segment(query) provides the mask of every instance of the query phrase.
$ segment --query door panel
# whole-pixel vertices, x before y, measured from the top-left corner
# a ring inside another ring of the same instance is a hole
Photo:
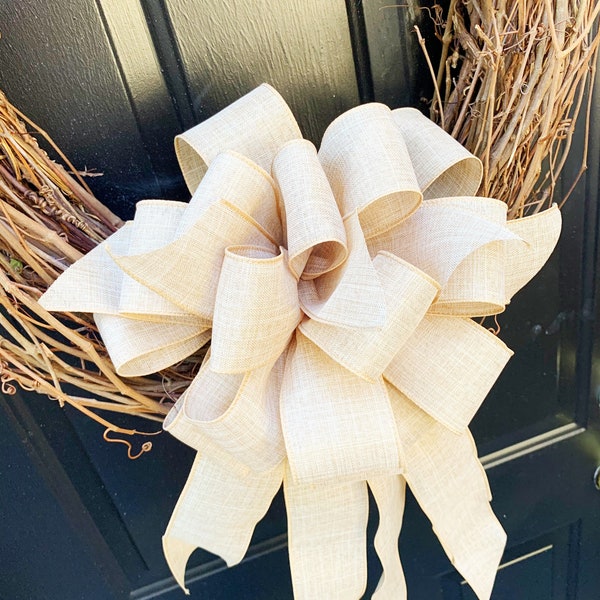
[[[127,217],[132,215],[135,200],[143,196],[160,197],[162,191],[145,146],[136,113],[138,106],[130,102],[133,93],[140,99],[138,88],[129,88],[121,69],[123,62],[115,53],[100,4],[86,0],[74,0],[67,3],[30,0],[16,3],[8,1],[0,2],[0,20],[2,24],[1,57],[3,87],[13,103],[24,110],[28,116],[46,129],[67,155],[75,158],[81,170],[88,169],[104,175],[92,178],[94,189],[107,205]],[[171,154],[175,163],[169,140],[178,131],[170,102],[165,103],[161,88],[154,83],[160,80],[160,71],[156,66],[151,81],[161,102],[154,104],[154,119],[165,126],[161,137],[167,141],[162,150],[163,154]],[[150,79],[149,68],[144,68],[144,76]],[[139,44],[129,48],[139,53]],[[120,19],[126,19],[124,9]]]
[[[365,29],[368,45],[370,75],[372,82],[373,98],[394,108],[404,106],[426,107],[426,99],[431,97],[432,89],[431,79],[427,74],[427,66],[413,29],[416,24],[426,37],[432,33],[432,23],[427,11],[418,8],[419,3],[414,0],[401,3],[393,3],[386,0],[372,0],[360,3],[364,13]],[[434,56],[436,49],[430,48]]]
[[[429,19],[414,1],[398,7],[379,0],[285,3],[250,0],[235,2],[169,0],[77,0],[69,3],[23,0],[18,4],[0,1],[2,87],[19,107],[43,125],[77,164],[105,172],[90,181],[100,199],[130,218],[135,200],[147,197],[183,198],[186,193],[172,150],[173,135],[209,116],[264,80],[274,84],[290,103],[305,135],[317,143],[330,120],[362,99],[425,108],[422,98],[431,96],[430,82],[412,27],[416,22],[425,33]],[[494,600],[587,600],[594,598],[600,581],[595,567],[600,559],[600,495],[591,482],[600,458],[597,403],[591,399],[600,387],[600,345],[593,335],[596,286],[597,218],[600,124],[600,98],[596,95],[589,171],[564,210],[565,225],[559,247],[542,272],[499,317],[500,336],[516,353],[471,426],[494,493],[494,510],[510,537],[493,596]],[[107,591],[102,598],[183,598],[165,565],[160,539],[191,465],[194,453],[166,434],[152,438],[153,451],[131,462],[120,444],[106,444],[100,427],[68,408],[62,411],[44,398],[23,394],[6,400],[36,445],[37,468],[56,481],[56,496],[63,510],[65,530],[82,532],[78,543],[69,538],[72,588],[60,588],[64,597],[96,599],[81,582],[99,576]],[[239,566],[227,570],[221,560],[206,552],[196,551],[189,562],[188,581],[194,598],[249,600],[292,597],[287,553],[285,511],[280,493],[254,535],[248,555]],[[471,599],[473,594],[450,565],[417,504],[409,497],[400,544],[411,600]],[[378,516],[373,505],[369,525],[369,596],[376,586],[380,568],[372,546]],[[11,598],[21,599],[19,577],[3,578],[12,563],[2,560],[0,578]],[[51,527],[40,528],[38,538],[22,540],[24,554],[34,547],[48,552]],[[569,166],[572,175],[579,169],[575,155]],[[582,136],[574,142],[575,152],[581,150]],[[52,577],[51,560],[43,577]],[[71,496],[60,493],[68,483]]]
[[[19,400],[12,397],[0,397],[0,558],[0,597],[4,600],[70,599],[101,600],[126,596],[129,582],[120,570],[106,541],[100,533],[97,524],[90,519],[75,487],[54,455],[36,421]]]
[[[166,0],[165,7],[181,62],[191,104],[197,122],[205,119],[263,82],[271,83],[286,99],[296,116],[305,137],[318,143],[326,126],[338,115],[358,102],[358,96],[344,0],[292,2],[279,3],[265,0],[199,3],[193,0]]]

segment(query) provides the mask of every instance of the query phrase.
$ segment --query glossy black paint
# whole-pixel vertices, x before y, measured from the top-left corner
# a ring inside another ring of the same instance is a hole
[[[272,82],[290,103],[306,136],[317,144],[327,124],[345,109],[369,100],[427,108],[422,99],[431,96],[430,80],[412,28],[416,23],[424,33],[430,27],[427,15],[413,0],[398,5],[380,0],[283,3],[254,0],[231,2],[180,0],[71,0],[67,4],[45,0],[0,1],[0,86],[18,106],[48,131],[79,167],[101,171],[105,174],[89,181],[100,198],[125,218],[132,216],[136,200],[148,197],[187,198],[174,156],[172,136],[214,113],[262,81]],[[493,599],[586,600],[596,597],[600,582],[596,567],[600,552],[600,496],[591,483],[599,458],[600,345],[593,329],[598,316],[598,179],[600,160],[600,94],[596,91],[588,172],[567,206],[563,236],[551,263],[500,317],[501,336],[517,353],[472,425],[491,482],[495,510],[510,536]],[[165,434],[154,440],[154,450],[136,462],[128,461],[120,445],[104,443],[99,426],[38,396],[21,395],[1,399],[0,520],[0,597],[13,600],[182,598],[164,563],[160,539],[192,461],[192,452]],[[189,581],[194,598],[245,600],[291,598],[283,501],[280,495],[257,529],[247,559],[231,570],[209,553],[197,551],[190,561]],[[440,548],[426,519],[410,499],[400,542],[412,600],[472,598]],[[379,570],[372,546],[377,514],[373,507],[369,531],[369,592],[374,590]],[[578,169],[576,153],[569,166],[572,176]]]

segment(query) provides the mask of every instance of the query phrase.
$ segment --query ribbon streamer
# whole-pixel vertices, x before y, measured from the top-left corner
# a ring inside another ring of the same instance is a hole
[[[263,84],[214,116],[178,137],[175,143],[183,174],[192,194],[190,204],[153,200],[139,202],[135,218],[63,273],[39,301],[47,310],[92,312],[119,375],[146,375],[183,359],[211,339],[211,349],[197,376],[164,421],[164,428],[199,452],[164,537],[164,555],[182,588],[187,560],[197,546],[218,554],[231,566],[243,558],[255,527],[283,482],[287,509],[291,574],[296,599],[360,599],[366,587],[367,488],[371,489],[381,514],[374,544],[384,570],[374,597],[378,600],[407,598],[398,549],[406,483],[410,486],[454,565],[482,600],[489,599],[506,536],[491,510],[487,480],[467,426],[512,353],[498,338],[471,319],[500,313],[513,295],[542,268],[558,240],[562,221],[557,208],[507,223],[506,206],[496,199],[475,197],[482,175],[481,162],[415,109],[396,109],[374,103],[356,107],[336,119],[326,131],[319,151],[301,135],[290,109],[273,87]]]

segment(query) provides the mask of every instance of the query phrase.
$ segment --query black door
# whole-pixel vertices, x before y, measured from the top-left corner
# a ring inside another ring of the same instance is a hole
[[[429,81],[411,27],[417,21],[425,32],[428,18],[411,3],[402,6],[380,0],[305,0],[300,2],[193,0],[19,0],[0,0],[0,85],[15,104],[47,130],[79,167],[104,173],[89,181],[100,198],[126,219],[132,216],[135,201],[147,197],[185,198],[185,190],[171,146],[174,135],[209,116],[265,80],[274,85],[289,102],[306,137],[318,142],[327,124],[345,109],[369,100],[424,108],[421,98],[431,96]],[[508,533],[508,544],[493,595],[496,600],[590,600],[598,597],[600,546],[600,492],[594,487],[593,474],[600,461],[598,398],[600,387],[600,344],[594,338],[598,219],[600,96],[597,89],[592,118],[590,169],[565,208],[563,236],[551,261],[500,317],[501,337],[516,353],[471,427],[494,494],[493,508]],[[131,462],[120,444],[106,444],[99,426],[41,397],[21,393],[1,398],[2,449],[0,597],[10,599],[182,598],[164,563],[160,539],[193,460],[192,452],[164,433],[155,440],[153,452]],[[230,570],[214,556],[198,550],[189,562],[188,579],[193,597],[216,599],[292,598],[287,558],[285,512],[280,495],[257,530],[245,561]],[[450,564],[416,503],[409,499],[400,546],[412,600],[474,598]],[[377,561],[371,546],[376,517],[370,525],[370,592],[378,578]],[[582,128],[569,168],[575,174],[582,143]]]

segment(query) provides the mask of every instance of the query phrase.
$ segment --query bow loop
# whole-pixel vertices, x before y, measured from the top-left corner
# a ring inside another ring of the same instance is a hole
[[[120,290],[124,275],[123,271],[116,265],[106,250],[106,244],[110,243],[115,253],[122,254],[127,253],[131,241],[132,222],[127,222],[104,242],[95,247],[59,276],[43,295],[40,299],[40,304],[49,311],[100,313],[104,314],[117,315],[119,308]]]
[[[348,253],[345,228],[328,180],[317,157],[316,149],[313,144],[306,140],[295,140],[287,143],[278,153],[273,164],[273,174],[280,191],[284,208],[282,215],[286,223],[286,242],[289,255],[290,268],[297,279],[313,279],[336,268],[346,260]]]
[[[505,287],[506,291],[506,302],[508,303],[514,294],[535,276],[546,262],[557,243],[561,228],[561,214],[556,204],[549,209],[525,218],[509,221],[507,227],[521,239],[509,245],[507,276]]]
[[[464,431],[512,354],[511,350],[493,334],[470,319],[453,317],[426,315],[420,322],[407,342],[386,368],[383,376],[414,403],[443,425],[454,431]]]
[[[286,252],[282,250],[277,255],[268,249],[250,246],[241,246],[227,248],[221,270],[215,304],[211,352],[212,367],[216,372],[233,373],[249,371],[273,362],[282,354],[301,317],[296,281],[288,268]]]
[[[224,463],[231,463],[233,468],[238,464],[242,473],[249,471],[264,472],[272,470],[286,457],[279,417],[279,402],[281,383],[287,353],[282,354],[275,363],[245,373],[223,374],[211,369],[210,350],[207,358],[194,380],[164,421],[164,428],[187,445],[205,454],[209,454]]]
[[[403,258],[429,275],[442,285],[441,295],[432,309],[436,313],[466,316],[481,316],[501,312],[504,308],[504,276],[506,264],[503,242],[519,240],[518,236],[506,227],[506,206],[495,199],[458,197],[426,201],[418,211],[393,230],[368,241],[370,254],[374,255],[381,250],[387,250]]]
[[[93,313],[96,325],[118,374],[124,377],[142,376],[157,372],[179,362],[197,351],[211,339],[210,323],[200,320],[188,325],[170,321],[158,322],[127,318],[104,313]]]
[[[344,218],[356,211],[358,216],[366,239],[390,229],[413,213],[420,205],[422,197],[406,145],[388,107],[382,104],[372,103],[354,108],[334,120],[324,133],[319,153],[319,157],[338,203],[340,213]]]
[[[288,141],[302,137],[297,123],[286,102],[273,87],[267,84],[262,84],[251,92],[240,98],[213,116],[176,137],[175,148],[183,174],[191,193],[195,191],[212,161],[219,154],[227,150],[232,150],[247,157],[269,173],[276,152]]]
[[[180,237],[197,223],[208,209],[220,201],[225,201],[253,222],[274,245],[282,245],[283,235],[281,219],[279,214],[277,186],[269,174],[245,156],[231,151],[226,151],[216,156],[193,195],[182,218],[176,237]]]
[[[483,167],[480,160],[469,152],[451,136],[416,109],[407,107],[393,110],[392,115],[406,144],[419,186],[426,200],[439,197],[452,196],[474,196],[480,185],[483,174]]]
[[[386,323],[387,311],[383,289],[372,261],[369,255],[357,214],[355,211],[345,221],[348,257],[337,269],[328,272],[313,280],[299,280],[298,291],[300,300],[304,313],[316,321],[345,328],[356,328],[381,327]]]
[[[129,243],[126,249],[118,252],[123,255],[141,255],[161,248],[172,242],[187,207],[186,203],[172,202],[160,200],[147,200],[137,203],[135,218],[130,229]],[[119,294],[118,314],[129,318],[159,322],[167,320],[177,322],[197,322],[196,318],[164,297],[125,274],[122,279]],[[109,255],[113,256],[112,243],[106,243],[106,249]]]
[[[382,287],[387,310],[385,323],[380,327],[341,329],[333,325],[312,320],[305,320],[300,326],[300,331],[332,358],[351,372],[367,381],[374,382],[380,377],[389,363],[409,338],[429,308],[439,291],[439,285],[424,273],[408,263],[391,254],[382,252],[375,257],[373,264]]]

